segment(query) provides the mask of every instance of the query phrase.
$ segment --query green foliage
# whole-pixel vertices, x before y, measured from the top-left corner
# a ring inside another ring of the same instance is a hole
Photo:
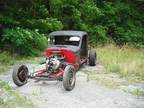
[[[86,0],[86,3],[85,1],[82,5],[81,3],[81,6],[80,10],[82,19],[85,23],[93,25],[94,23],[94,25],[97,24],[97,18],[102,17],[100,16],[104,16],[103,15],[102,9],[101,11],[92,0]]]
[[[107,37],[106,32],[106,28],[102,26],[95,26],[92,30],[92,32],[93,34],[91,39],[94,45],[94,43],[100,44],[104,44],[110,42],[110,39]]]
[[[37,30],[33,31],[27,29],[18,28],[14,29],[7,29],[3,30],[3,36],[2,43],[5,44],[11,45],[10,49],[11,48],[13,48],[13,51],[23,55],[37,55],[40,54],[36,51],[38,50],[43,50],[47,45],[47,40],[45,36],[41,34],[40,34],[36,31]]]
[[[6,25],[10,27],[19,25],[19,22],[9,17],[0,15],[0,24]]]
[[[126,46],[120,47],[118,47],[114,45],[108,45],[104,47],[97,47],[98,63],[102,64],[105,68],[106,73],[116,73],[118,74],[122,77],[130,81],[131,82],[139,82],[144,80],[144,51],[143,49],[139,49],[131,48]]]
[[[3,51],[5,52],[0,53],[0,74],[4,74],[8,72],[9,66],[10,65],[14,65],[15,61],[13,57],[11,56],[9,52]]]
[[[0,53],[0,63],[1,65],[4,64],[2,65],[13,64],[14,62],[14,60],[13,59],[8,52],[2,52],[4,53]]]
[[[56,19],[52,18],[47,18],[45,19],[37,19],[25,20],[21,22],[23,27],[29,28],[30,29],[34,29],[32,30],[37,29],[42,33],[48,33],[52,31],[61,30],[63,27],[62,23]]]
[[[123,45],[128,43],[133,44],[140,44],[138,45],[142,46],[144,45],[143,41],[144,41],[143,37],[144,31],[144,26],[142,18],[144,17],[144,14],[138,9],[142,7],[137,7],[137,3],[129,2],[131,1],[126,2],[120,1],[121,0],[114,2],[105,2],[104,4],[104,8],[103,8],[105,16],[104,16],[103,20],[103,24],[108,27],[107,32],[109,37],[110,36],[112,40],[114,40],[115,43],[119,45]]]
[[[35,34],[38,35],[38,33],[43,34],[47,34],[52,31],[61,30],[63,29],[68,30],[83,30],[89,33],[90,37],[90,42],[93,44],[105,44],[112,41],[119,45],[131,44],[137,47],[143,47],[144,45],[144,8],[144,0],[114,0],[85,0],[86,1],[80,0],[21,0],[23,1],[15,0],[1,0],[0,3],[0,41],[5,40],[6,43],[10,45],[12,44],[11,40],[19,40],[15,37],[19,35],[22,37],[21,34],[26,34],[30,40],[30,36]],[[4,36],[5,34],[10,35],[14,35],[9,37],[9,39],[3,39],[2,35]],[[14,45],[14,41],[12,45],[17,46],[20,44],[21,48],[23,42],[17,42],[18,44]],[[19,30],[14,29],[18,27],[24,28]],[[28,49],[33,46],[34,45],[29,45]],[[26,33],[26,31],[30,32],[30,35]],[[2,43],[0,43],[1,47],[4,47]],[[39,31],[35,32],[35,30],[36,29]],[[44,36],[39,36],[42,37]]]
[[[110,43],[111,41],[109,37],[107,35],[107,31],[106,33],[107,28],[100,25],[95,26],[91,26],[91,28],[89,25],[85,24],[81,24],[81,26],[80,26],[82,30],[87,31],[89,33],[90,37],[90,43],[95,45],[102,44]]]
[[[0,94],[3,95],[3,94],[6,95],[7,99],[0,98],[0,107],[3,108],[12,108],[10,107],[17,108],[15,107],[24,108],[35,108],[36,106],[29,100],[27,98],[22,96],[17,93],[18,92],[14,90],[9,86],[8,82],[2,81],[0,81]]]

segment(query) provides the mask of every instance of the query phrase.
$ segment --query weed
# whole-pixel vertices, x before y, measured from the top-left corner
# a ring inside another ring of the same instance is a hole
[[[39,62],[39,60],[37,59],[34,58],[36,57],[29,57],[31,56],[25,57],[23,57],[9,54],[8,52],[3,52],[1,53],[0,54],[0,74],[7,74],[8,70],[9,68],[10,70],[10,66],[17,64],[18,64],[33,63],[34,63],[34,64]]]
[[[0,64],[3,65],[1,64],[5,65],[9,65],[7,64],[13,65],[15,62],[14,58],[11,56],[10,55],[8,52],[4,52],[0,54]]]
[[[121,47],[121,48],[114,45],[106,45],[108,46],[101,47],[97,47],[98,63],[102,64],[106,68],[106,72],[109,73],[116,73],[120,75],[121,77],[125,78],[129,81],[134,82],[139,82],[144,80],[144,49],[138,49],[132,48],[125,46]]]
[[[14,91],[8,84],[8,83],[4,81],[0,81],[0,90],[2,90],[8,93],[8,96],[12,98],[6,101],[3,101],[3,99],[0,99],[0,108],[17,108],[15,107],[24,108],[34,108],[35,107],[31,101],[30,101],[25,97],[21,96]]]
[[[95,80],[97,84],[106,86],[112,88],[116,88],[122,85],[128,85],[128,82],[124,81],[122,81],[124,80],[120,78],[116,78],[114,79],[110,77],[110,74],[103,73],[99,74],[89,72],[85,72],[87,75],[87,81],[94,80]]]

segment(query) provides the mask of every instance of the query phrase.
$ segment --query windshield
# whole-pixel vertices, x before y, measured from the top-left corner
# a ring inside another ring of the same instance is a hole
[[[78,36],[52,36],[49,40],[48,38],[49,44],[50,45],[68,45],[79,46],[80,41],[80,37]]]

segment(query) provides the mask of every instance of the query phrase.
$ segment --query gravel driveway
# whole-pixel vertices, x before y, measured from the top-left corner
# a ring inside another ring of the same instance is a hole
[[[36,83],[34,80],[29,80],[28,84],[27,84],[24,86],[20,87],[16,87],[16,85],[14,85],[11,79],[11,75],[8,76],[9,82],[9,84],[21,94],[25,96],[33,102],[37,107],[38,108],[144,108],[144,98],[138,98],[132,95],[127,93],[120,89],[113,89],[98,85],[97,85],[95,81],[87,81],[87,75],[84,73],[85,69],[86,68],[82,68],[77,74],[77,79],[75,88],[73,90],[69,92],[65,91],[63,87],[62,82],[57,81],[53,81],[45,82],[41,81]],[[90,72],[96,71],[100,69],[101,67],[102,66],[98,65],[94,67],[85,67],[88,68]],[[28,64],[30,70],[33,65]]]

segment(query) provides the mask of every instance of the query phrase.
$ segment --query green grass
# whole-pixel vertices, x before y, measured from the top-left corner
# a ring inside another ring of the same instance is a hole
[[[32,102],[27,99],[26,98],[26,97],[21,96],[9,86],[6,82],[2,81],[0,81],[0,97],[2,93],[4,92],[8,93],[9,96],[13,98],[9,100],[5,102],[6,101],[4,101],[0,98],[0,108],[33,108],[35,107]],[[10,68],[10,66],[12,66],[18,64],[32,63],[36,63],[39,61],[36,58],[32,57],[27,57],[13,56],[7,52],[3,52],[1,53],[0,54],[0,74],[7,74],[7,73]]]
[[[96,84],[105,86],[111,88],[117,88],[123,85],[124,86],[130,85],[129,84],[129,82],[128,82],[122,78],[120,78],[117,74],[111,73],[105,73],[105,69],[101,70],[97,70],[97,72],[93,73],[92,72],[87,70],[86,71],[82,71],[86,74],[87,74],[87,81],[93,80],[96,81]]]
[[[97,55],[98,63],[103,65],[104,66],[106,70],[105,72],[108,73],[116,73],[120,75],[120,77],[124,78],[129,81],[132,82],[139,82],[144,81],[144,49],[139,49],[131,48],[126,46],[119,48],[121,47],[117,47],[114,45],[109,45],[102,47],[98,47],[96,48],[97,52]]]
[[[2,81],[0,81],[0,95],[1,97],[2,93],[5,93],[3,92],[7,93],[7,95],[11,98],[6,101],[4,101],[4,100],[0,98],[0,108],[35,108],[35,107],[32,102],[25,97],[21,96],[9,86],[6,82]]]
[[[133,48],[126,46],[121,47],[121,48],[116,46],[112,44],[113,45],[109,45],[101,47],[100,46],[96,48],[97,54],[97,63],[102,65],[105,67],[94,73],[88,71],[90,70],[86,70],[85,72],[87,75],[87,80],[95,80],[97,84],[106,86],[112,88],[118,88],[122,86],[126,86],[126,87],[131,84],[137,83],[144,82],[144,49],[139,49]],[[144,94],[138,90],[136,90],[131,93],[131,94],[140,95]]]
[[[7,52],[3,52],[1,53],[0,54],[0,74],[7,74],[8,70],[9,68],[10,70],[10,66],[17,64],[33,63],[35,64],[36,63],[41,62],[39,60],[34,57],[27,57],[15,56],[17,55],[13,56]]]
[[[136,89],[134,90],[130,92],[128,92],[137,97],[144,96],[144,92],[139,90],[140,89]]]

